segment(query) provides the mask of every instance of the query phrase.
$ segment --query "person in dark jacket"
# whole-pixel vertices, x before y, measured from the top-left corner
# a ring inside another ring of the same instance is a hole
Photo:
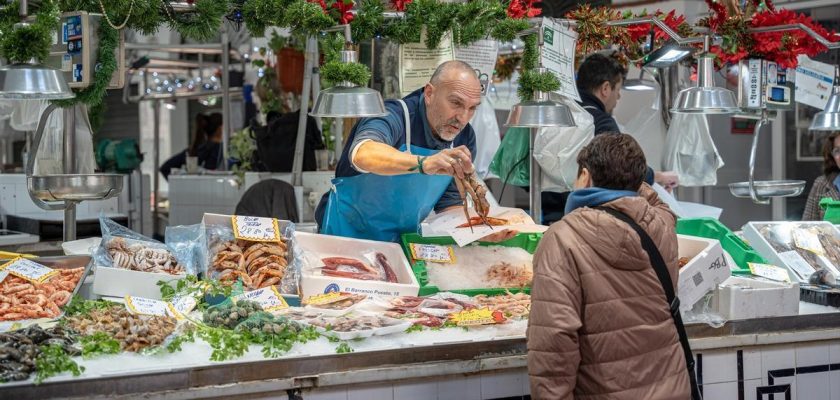
[[[223,156],[222,153],[222,115],[219,113],[214,113],[210,115],[197,114],[195,122],[195,128],[192,142],[189,148],[171,157],[161,165],[159,171],[167,180],[173,168],[182,168],[186,164],[187,156],[193,156],[198,157],[198,165],[206,169],[212,170],[218,168]]]
[[[581,99],[580,105],[592,115],[595,127],[594,135],[606,133],[620,133],[621,130],[612,114],[621,96],[621,90],[627,70],[616,58],[604,55],[600,53],[594,53],[585,58],[578,70],[576,83]],[[543,224],[549,225],[563,217],[568,192],[561,193],[551,192],[542,192]],[[678,176],[673,172],[656,172],[648,166],[645,176],[645,182],[649,184],[656,182],[663,186],[666,190],[671,191],[678,183]]]

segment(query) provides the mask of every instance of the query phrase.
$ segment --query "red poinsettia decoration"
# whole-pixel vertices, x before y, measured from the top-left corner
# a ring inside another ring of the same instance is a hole
[[[794,68],[797,64],[797,56],[802,53],[811,57],[828,50],[827,48],[802,30],[794,30],[782,32],[753,33],[754,45],[752,51],[753,55],[778,63],[781,68]],[[799,14],[785,9],[776,11],[769,10],[756,13],[750,22],[750,27],[758,27],[800,23],[810,28],[823,37],[831,41],[834,36],[834,32],[830,32],[804,14]]]
[[[307,0],[308,2],[313,3],[319,4],[324,11],[326,13],[328,9],[327,5],[325,2],[325,0]]]
[[[676,15],[675,9],[666,14],[659,9],[651,15],[661,20],[674,31],[685,37],[691,34],[691,28],[688,24],[684,15]],[[645,38],[651,30],[651,24],[638,24],[628,26],[627,30],[632,41],[638,41]],[[658,41],[668,40],[670,38],[660,27],[653,25],[654,39]],[[645,11],[641,14],[637,15],[624,15],[624,18],[636,18],[649,16]]]
[[[391,4],[396,11],[400,11],[400,12],[404,11],[408,4],[409,4],[413,1],[411,0],[391,0]]]
[[[338,20],[340,24],[349,24],[353,20],[355,15],[351,11],[355,3],[351,0],[335,0],[330,7],[338,11]]]
[[[513,19],[530,18],[538,16],[541,14],[541,9],[535,7],[536,4],[541,2],[541,0],[511,0],[506,11],[508,16]]]

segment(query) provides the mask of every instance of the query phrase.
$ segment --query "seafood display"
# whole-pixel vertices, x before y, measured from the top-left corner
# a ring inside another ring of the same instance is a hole
[[[213,250],[210,266],[211,278],[231,284],[241,279],[246,289],[258,289],[279,284],[286,273],[288,250],[288,246],[285,240],[278,242],[261,242],[242,240],[233,240],[220,243]]]
[[[88,314],[70,317],[65,320],[66,327],[83,335],[92,335],[98,332],[103,332],[120,342],[121,351],[136,352],[146,348],[161,345],[168,336],[175,330],[177,320],[170,317],[132,314],[123,305],[115,305],[107,308],[92,310]]]
[[[444,263],[426,262],[428,285],[436,286],[440,291],[455,290],[529,286],[533,275],[533,256],[524,249],[514,247],[494,246],[467,246],[453,248],[455,263]]]
[[[506,262],[501,262],[490,267],[487,272],[487,281],[494,282],[500,287],[525,287],[531,285],[533,278],[533,270],[526,264],[516,265]]]
[[[17,381],[29,379],[30,375],[36,372],[36,360],[40,354],[42,345],[60,345],[65,352],[71,355],[79,355],[80,351],[73,346],[73,341],[69,333],[61,327],[56,327],[44,329],[34,325],[15,332],[0,333],[0,381]]]
[[[501,311],[507,318],[527,318],[530,312],[531,300],[530,294],[522,293],[512,294],[509,292],[504,295],[493,296],[477,295],[473,299],[481,309],[485,307],[495,311]]]
[[[130,243],[127,239],[120,237],[114,237],[104,243],[105,249],[113,267],[143,272],[166,273],[174,275],[184,274],[185,270],[177,261],[173,254],[168,249],[161,247],[151,247],[140,242]]]
[[[13,275],[7,276],[0,284],[0,321],[11,321],[40,318],[55,318],[61,314],[60,308],[68,303],[74,290],[84,273],[84,268],[75,268],[71,269],[56,269],[59,273],[42,283],[31,282]]]
[[[357,259],[344,257],[331,257],[320,259],[324,265],[321,268],[322,275],[329,276],[362,280],[373,280],[397,283],[398,281],[396,274],[384,254],[377,252],[375,256],[376,266],[372,266]]]
[[[253,314],[264,311],[258,303],[245,300],[240,300],[236,302],[225,303],[209,308],[203,315],[203,322],[211,326],[218,327],[224,327],[229,329],[233,329],[240,323],[248,319]]]
[[[348,332],[372,330],[378,328],[388,327],[396,325],[400,321],[395,321],[376,315],[347,315],[349,316],[331,317],[327,317],[321,316],[308,320],[308,324],[325,329],[337,332]]]
[[[487,217],[489,213],[490,205],[486,198],[487,188],[481,184],[475,173],[467,175],[462,179],[455,177],[454,180],[463,202],[463,208],[467,221],[467,226],[472,227],[471,219],[469,214],[467,198],[471,199],[475,210],[481,223],[492,226]]]
[[[840,270],[840,240],[837,236],[836,229],[829,223],[815,223],[801,222],[799,223],[784,223],[754,224],[758,232],[770,245],[776,252],[781,253],[795,252],[802,259],[816,271],[826,268],[835,271]],[[801,277],[803,281],[807,281],[813,270]],[[802,275],[799,271],[795,273]]]

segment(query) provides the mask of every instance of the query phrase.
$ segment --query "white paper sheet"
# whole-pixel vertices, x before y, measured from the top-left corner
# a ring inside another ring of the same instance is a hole
[[[581,101],[575,81],[574,67],[575,63],[574,60],[577,37],[578,33],[568,26],[551,18],[543,18],[544,40],[544,45],[542,49],[542,56],[543,66],[557,76],[561,84],[561,88],[555,92],[559,94],[576,100]]]
[[[461,208],[451,210],[431,216],[421,224],[421,233],[423,237],[444,236],[452,237],[458,245],[462,247],[491,234],[497,233],[507,229],[516,231],[520,233],[541,233],[547,230],[548,226],[535,224],[532,218],[523,210],[517,208],[497,207],[491,206],[489,216],[509,220],[509,225],[489,227],[484,225],[463,228],[457,227],[466,222],[466,218]],[[470,216],[477,216],[473,209],[469,209]]]
[[[428,83],[435,69],[445,61],[449,61],[454,59],[454,48],[452,40],[451,32],[444,35],[437,49],[428,49],[425,44],[426,35],[424,28],[421,34],[421,43],[407,43],[400,46],[399,55],[399,83],[402,96],[407,96],[407,95]]]
[[[698,203],[678,201],[673,195],[665,190],[661,185],[654,183],[652,186],[662,201],[667,204],[676,215],[680,218],[697,218],[710,217],[718,220],[723,210],[720,208]]]
[[[835,66],[812,60],[803,54],[797,57],[799,63],[796,69],[795,78],[795,101],[815,107],[822,110],[825,106],[831,93],[834,81]]]

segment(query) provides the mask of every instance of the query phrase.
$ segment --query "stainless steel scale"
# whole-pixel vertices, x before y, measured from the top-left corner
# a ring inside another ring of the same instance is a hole
[[[37,152],[43,136],[44,128],[49,117],[58,107],[52,103],[41,115],[34,139],[30,156],[26,167],[27,185],[29,196],[36,205],[45,210],[64,210],[64,219],[63,238],[64,242],[76,239],[76,207],[79,202],[90,200],[103,200],[117,196],[122,191],[123,181],[123,176],[119,174],[75,174],[75,116],[76,108],[84,106],[77,105],[63,109],[64,116],[63,143],[63,174],[47,175],[34,175],[34,166]]]

